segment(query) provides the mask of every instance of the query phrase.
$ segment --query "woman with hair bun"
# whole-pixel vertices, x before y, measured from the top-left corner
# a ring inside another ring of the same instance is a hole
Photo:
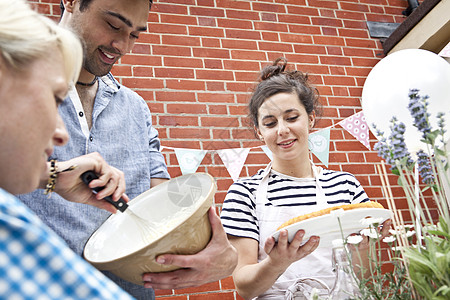
[[[304,230],[299,230],[289,244],[287,230],[282,230],[276,243],[271,235],[284,222],[294,217],[332,206],[365,202],[369,200],[359,182],[352,174],[324,169],[316,166],[310,160],[308,144],[308,136],[315,123],[319,109],[318,94],[317,90],[309,84],[307,75],[295,70],[287,70],[287,59],[279,58],[261,71],[259,83],[255,87],[248,105],[249,117],[260,140],[271,150],[273,158],[271,163],[251,177],[238,180],[229,189],[223,205],[221,217],[225,230],[232,244],[238,250],[238,264],[233,274],[233,278],[239,294],[246,299],[309,299],[312,288],[316,288],[322,296],[327,296],[335,277],[331,264],[331,248],[317,248],[319,244],[319,237],[313,236],[304,244]]]

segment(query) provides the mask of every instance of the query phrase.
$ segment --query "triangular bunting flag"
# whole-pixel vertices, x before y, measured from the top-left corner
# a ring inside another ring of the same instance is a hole
[[[272,153],[267,146],[263,145],[265,146],[261,146],[261,147],[264,152],[269,158],[271,160],[273,160],[273,156]]]
[[[308,139],[309,143],[309,148],[314,155],[327,167],[328,167],[329,157],[329,151],[330,133],[330,129],[329,127],[310,134]]]
[[[338,123],[341,126],[345,129],[351,134],[367,148],[370,150],[369,135],[369,129],[365,119],[365,117],[362,111],[361,111],[349,117]]]
[[[233,149],[228,149],[216,150],[221,159],[230,175],[234,182],[238,179],[246,159],[251,148],[235,148]]]
[[[175,153],[182,173],[183,175],[187,174],[191,174],[196,172],[200,164],[207,152],[207,150],[188,149],[174,148]]]
[[[446,57],[449,58],[450,56],[450,42],[437,54],[442,57]]]

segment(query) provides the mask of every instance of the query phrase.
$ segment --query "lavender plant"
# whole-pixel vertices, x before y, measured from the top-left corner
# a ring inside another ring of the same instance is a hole
[[[379,141],[375,146],[379,156],[389,164],[393,173],[399,176],[399,185],[404,189],[412,224],[405,225],[401,213],[394,208],[395,228],[390,231],[391,236],[385,237],[381,243],[378,227],[381,220],[371,219],[363,219],[368,228],[361,231],[360,236],[342,237],[345,245],[357,247],[362,240],[361,236],[368,236],[370,245],[369,256],[372,261],[368,270],[359,270],[367,276],[356,277],[355,270],[353,276],[358,278],[361,296],[349,297],[349,299],[368,300],[383,300],[391,299],[402,300],[419,299],[446,300],[450,299],[450,194],[445,193],[445,186],[449,186],[448,169],[448,155],[445,142],[445,113],[438,113],[438,128],[434,130],[429,121],[431,116],[428,112],[428,96],[420,96],[418,89],[411,89],[409,95],[410,100],[408,108],[414,120],[414,126],[420,131],[425,148],[416,152],[413,159],[406,146],[404,135],[406,131],[405,125],[394,117],[390,126],[391,134],[387,137],[374,126]],[[431,191],[433,201],[437,208],[439,219],[434,218],[424,195],[425,190]],[[423,189],[417,191],[414,173],[416,169],[420,175]],[[387,246],[388,261],[383,261],[381,253],[383,241]],[[312,299],[320,300],[321,298],[313,293]],[[384,269],[386,264],[390,264],[389,272]],[[388,186],[387,194],[391,194],[390,186]],[[388,203],[394,199],[388,197]],[[363,265],[360,257],[359,266]],[[347,256],[352,259],[349,251]],[[354,260],[353,265],[358,265]]]
[[[415,238],[413,243],[409,237],[402,247],[400,252],[394,251],[389,253],[401,255],[393,258],[402,264],[407,272],[406,277],[417,293],[412,293],[412,299],[450,299],[450,195],[446,194],[445,187],[449,187],[448,168],[448,154],[446,149],[445,126],[445,114],[440,112],[437,116],[438,129],[433,129],[430,123],[431,116],[428,112],[428,96],[421,96],[418,89],[411,89],[409,95],[409,100],[408,108],[414,120],[414,125],[420,132],[425,147],[415,153],[416,161],[412,160],[404,142],[405,125],[393,118],[391,128],[391,135],[385,139],[383,132],[377,131],[380,140],[375,147],[380,155],[391,167],[392,172],[399,176],[399,183],[405,192],[409,210],[414,228]],[[425,190],[431,190],[432,199],[437,208],[439,219],[433,218],[424,194]],[[417,185],[414,179],[414,168],[415,164],[425,187],[418,192],[414,189]],[[396,233],[396,238],[404,237],[408,233],[404,230]],[[394,283],[399,275],[392,277]]]

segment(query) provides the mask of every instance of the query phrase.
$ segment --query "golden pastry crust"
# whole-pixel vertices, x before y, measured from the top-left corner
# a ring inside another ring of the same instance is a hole
[[[277,230],[279,230],[283,228],[298,222],[308,219],[328,214],[332,211],[334,210],[341,209],[348,210],[362,208],[380,208],[384,209],[384,208],[380,203],[373,201],[367,201],[369,202],[342,205],[331,207],[310,213],[302,215],[292,218],[281,225]]]

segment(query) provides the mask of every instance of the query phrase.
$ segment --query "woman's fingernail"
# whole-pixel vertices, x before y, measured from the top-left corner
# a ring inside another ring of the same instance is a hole
[[[160,264],[164,264],[165,263],[165,259],[162,257],[158,257],[156,260],[156,262]]]

